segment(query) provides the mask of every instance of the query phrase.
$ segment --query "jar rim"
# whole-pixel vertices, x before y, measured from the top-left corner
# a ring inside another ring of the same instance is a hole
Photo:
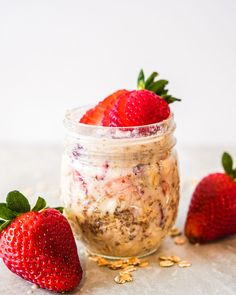
[[[174,114],[170,113],[169,117],[161,122],[138,126],[120,127],[113,127],[96,125],[92,125],[81,123],[79,121],[86,111],[94,105],[85,105],[83,106],[74,108],[67,110],[65,116],[64,121],[64,125],[68,131],[76,136],[81,137],[106,138],[111,139],[122,139],[135,138],[152,137],[156,137],[163,136],[167,131],[171,132],[175,129]]]

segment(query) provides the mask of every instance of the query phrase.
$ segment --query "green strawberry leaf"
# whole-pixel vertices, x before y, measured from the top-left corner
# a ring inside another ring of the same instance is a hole
[[[46,203],[45,199],[44,199],[40,197],[38,197],[36,204],[32,210],[33,211],[39,211],[45,208],[46,207]]]
[[[233,172],[233,178],[236,179],[236,169],[234,169]]]
[[[12,221],[5,221],[4,223],[0,224],[0,232],[8,226],[11,222]]]
[[[58,210],[60,213],[63,213],[64,208],[62,207],[55,207],[54,209]]]
[[[165,86],[164,84],[161,88],[156,91],[156,94],[160,96],[164,95],[165,93]],[[164,93],[163,94],[163,92],[164,92]]]
[[[159,80],[155,82],[150,85],[149,90],[155,92],[157,94],[162,94],[160,93],[162,89],[163,92],[165,86],[169,83],[168,82],[167,80]]]
[[[1,226],[4,222],[5,224],[5,220],[0,220],[0,224]]]
[[[8,193],[6,200],[7,204],[7,207],[13,211],[20,213],[25,213],[29,211],[30,211],[30,205],[27,199],[23,194],[16,190]]]
[[[172,103],[176,101],[181,101],[181,99],[176,98],[170,95],[165,94],[160,96],[164,99],[165,99],[168,104]]]
[[[168,93],[168,89],[163,89],[161,93],[161,96],[166,95]]]
[[[0,218],[4,219],[5,220],[11,220],[17,217],[18,216],[17,212],[15,212],[8,208],[6,204],[4,203],[0,203]]]
[[[225,152],[224,152],[222,156],[222,164],[224,169],[226,173],[227,174],[231,176],[235,176],[232,174],[234,174],[233,167],[233,160],[229,153]]]
[[[137,87],[139,89],[145,89],[145,78],[143,70],[141,68],[141,70],[138,76]]]
[[[155,93],[165,99],[168,104],[172,103],[176,101],[181,101],[181,99],[176,98],[170,95],[168,95],[168,89],[165,88],[166,86],[169,82],[166,80],[159,80],[155,81],[156,78],[159,74],[157,72],[153,72],[147,79],[145,82],[145,76],[143,70],[141,70],[138,77],[138,89],[146,89]]]
[[[145,89],[148,89],[151,84],[152,84],[154,80],[158,75],[158,73],[157,72],[153,72],[147,79],[145,83]]]

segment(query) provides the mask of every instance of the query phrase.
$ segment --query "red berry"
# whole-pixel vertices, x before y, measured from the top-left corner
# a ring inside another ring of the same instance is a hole
[[[185,234],[192,242],[207,242],[236,233],[236,182],[231,176],[221,173],[215,173],[203,178],[194,191],[189,209],[185,226]]]
[[[109,113],[109,126],[127,127],[130,126],[141,126],[160,122],[168,118],[170,114],[170,109],[168,103],[164,99],[152,92],[148,90],[136,90],[124,93],[120,96],[118,100],[111,109]]]
[[[142,126],[160,122],[168,118],[170,114],[170,109],[168,104],[176,101],[180,101],[180,99],[176,98],[169,94],[166,88],[168,81],[163,79],[157,80],[158,72],[153,72],[146,80],[143,70],[141,70],[138,76],[137,86],[139,90],[130,91],[124,90],[120,90],[109,96],[93,108],[87,111],[80,120],[80,123],[95,125],[117,127],[123,127]]]
[[[92,125],[101,125],[106,126],[106,122],[105,120],[103,125],[102,121],[103,123],[104,114],[107,110],[108,113],[109,111],[117,100],[119,96],[123,93],[128,92],[125,90],[118,90],[106,98],[102,101],[97,104],[94,108],[88,110],[83,116],[80,120],[80,124],[81,123]]]
[[[25,213],[14,219],[8,227],[0,232],[0,256],[8,268],[13,272],[25,279],[43,288],[58,292],[64,292],[73,290],[78,285],[81,280],[83,272],[80,263],[74,238],[69,224],[65,217],[57,210],[53,209],[45,209],[39,212],[31,212]]]

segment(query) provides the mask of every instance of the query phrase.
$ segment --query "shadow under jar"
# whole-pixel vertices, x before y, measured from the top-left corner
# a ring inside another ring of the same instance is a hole
[[[175,139],[173,135],[175,125],[172,114],[168,119],[160,123],[137,127],[106,127],[81,124],[79,120],[87,108],[78,108],[67,112],[64,123],[67,129],[67,134],[65,142],[65,148],[62,161],[62,176],[61,191],[66,215],[72,226],[75,235],[86,247],[91,254],[112,258],[142,257],[156,251],[176,220],[179,198],[179,178],[176,152],[174,151]]]

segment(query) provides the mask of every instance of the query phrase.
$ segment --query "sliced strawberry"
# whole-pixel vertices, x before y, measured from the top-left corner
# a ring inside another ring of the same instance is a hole
[[[81,123],[92,125],[99,125],[108,126],[110,125],[106,125],[106,119],[103,123],[104,113],[107,112],[109,113],[109,111],[117,100],[119,96],[123,93],[128,92],[125,90],[118,90],[106,98],[102,101],[98,103],[98,105],[93,108],[88,110],[80,120],[80,124]]]
[[[145,80],[144,72],[141,70],[138,77],[138,90],[131,91],[123,90],[116,91],[116,92],[109,96],[92,109],[88,110],[80,120],[80,123],[103,126],[118,127],[141,126],[160,122],[168,118],[170,111],[168,104],[172,103],[175,101],[180,101],[180,99],[174,97],[168,93],[168,89],[165,88],[168,83],[168,80],[155,80],[159,73],[154,72]]]
[[[168,103],[164,99],[152,92],[148,90],[135,90],[130,92],[122,94],[119,99],[110,110],[109,120],[109,126],[127,127],[130,126],[141,126],[160,122],[168,118],[170,114],[170,109]]]
[[[122,111],[123,103],[124,102],[126,101],[128,94],[129,96],[130,91],[127,91],[120,94],[117,100],[111,108],[107,109],[104,115],[103,124],[103,126],[117,127],[118,126],[126,126],[123,124],[122,117],[121,115],[120,117],[120,112]]]

